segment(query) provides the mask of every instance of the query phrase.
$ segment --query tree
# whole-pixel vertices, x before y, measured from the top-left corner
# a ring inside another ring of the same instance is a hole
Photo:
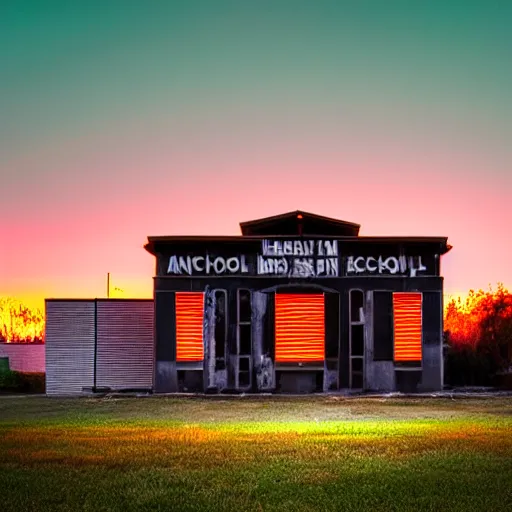
[[[507,369],[512,363],[512,294],[501,285],[498,288],[492,295],[488,294],[482,302],[482,306],[480,326],[480,340],[479,344],[482,352],[488,354],[491,359],[497,367],[498,371]]]
[[[0,341],[11,343],[44,342],[44,331],[45,321],[43,313],[38,309],[32,310],[14,298],[6,297],[0,299]]]
[[[471,290],[465,302],[459,299],[450,301],[445,310],[445,336],[450,348],[448,358],[448,380],[453,379],[458,380],[457,384],[489,384],[495,374],[507,370],[512,364],[512,294],[500,283],[495,291],[491,287],[488,292]]]

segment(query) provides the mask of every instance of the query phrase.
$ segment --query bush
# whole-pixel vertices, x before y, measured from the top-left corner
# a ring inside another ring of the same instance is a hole
[[[45,393],[45,373],[32,373],[18,372],[10,370],[6,372],[0,373],[0,392],[36,393]]]
[[[447,306],[444,319],[445,333],[445,342],[448,346],[445,362],[445,382],[451,385],[460,386],[509,386],[507,379],[502,377],[512,365],[512,294],[500,284],[496,290],[482,291],[475,292],[471,290],[465,302],[452,300]]]
[[[445,362],[445,383],[451,386],[493,386],[494,377],[496,370],[491,359],[478,351],[470,347],[450,347],[446,355]]]
[[[6,390],[11,391],[19,388],[20,384],[20,381],[18,372],[7,370],[7,371],[0,373],[0,390]]]

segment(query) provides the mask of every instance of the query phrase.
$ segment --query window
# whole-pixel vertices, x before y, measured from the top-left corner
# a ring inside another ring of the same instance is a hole
[[[240,324],[239,327],[239,355],[251,355],[252,351],[252,337],[251,333],[252,329],[251,324]]]
[[[283,294],[277,293],[275,297],[275,362],[310,362],[323,361],[325,356],[325,305],[324,294]]]
[[[362,290],[354,289],[350,291],[349,299],[350,307],[350,387],[354,389],[362,389],[364,385],[364,366],[365,344],[365,331],[364,298],[364,294]]]
[[[350,290],[350,298],[351,322],[353,323],[360,322],[364,322],[364,314],[363,310],[364,302],[364,296],[362,290]]]
[[[252,358],[252,327],[251,323],[252,317],[251,291],[246,289],[237,289],[237,349],[236,353],[237,359],[237,367],[236,386],[240,389],[247,389],[251,387],[252,382],[251,378]]]
[[[394,333],[394,361],[399,363],[418,362],[422,360],[422,293],[402,293],[393,293]]]
[[[227,337],[227,316],[226,312],[227,298],[227,294],[226,290],[215,290],[214,294],[215,302],[215,328],[214,332],[215,342],[215,353],[216,363],[215,370],[221,370],[225,369],[225,360]]]
[[[238,289],[238,319],[239,323],[250,323],[252,314],[251,307],[251,294],[250,290],[242,289]]]
[[[176,302],[175,306],[176,314],[176,360],[185,362],[188,361],[202,361],[204,357],[203,334],[204,296],[204,292],[175,292]]]
[[[351,356],[353,357],[364,358],[364,325],[361,324],[351,325]]]

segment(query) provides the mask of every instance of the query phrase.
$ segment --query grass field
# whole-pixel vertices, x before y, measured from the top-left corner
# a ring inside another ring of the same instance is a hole
[[[93,511],[185,510],[231,511],[253,510],[306,511],[399,510],[480,511],[512,511],[512,398],[421,399],[399,398],[284,397],[252,398],[98,398],[60,399],[0,396],[0,511],[88,510]]]

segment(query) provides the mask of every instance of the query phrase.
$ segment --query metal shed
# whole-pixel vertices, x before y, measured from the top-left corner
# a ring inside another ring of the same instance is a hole
[[[153,322],[153,300],[121,299],[46,299],[46,391],[48,395],[80,394],[85,391],[110,390],[151,390],[153,386],[154,350]]]

